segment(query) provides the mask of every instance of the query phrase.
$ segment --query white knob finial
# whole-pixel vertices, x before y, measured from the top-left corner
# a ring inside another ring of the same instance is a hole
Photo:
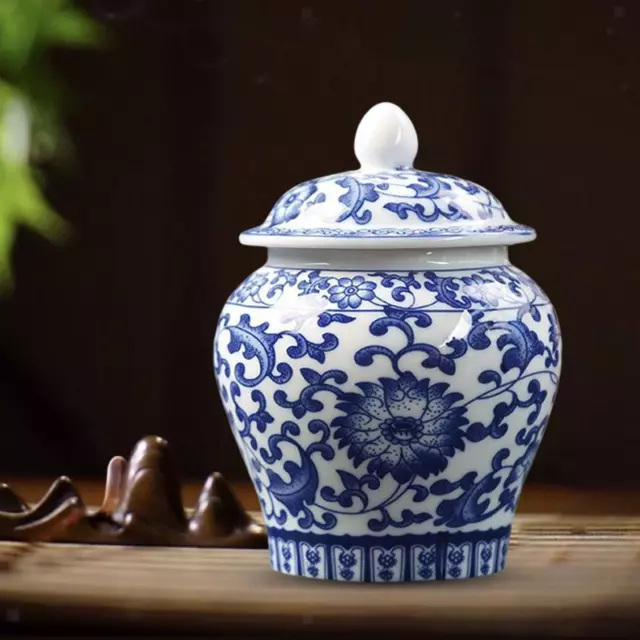
[[[418,150],[418,140],[416,131],[411,121],[404,111],[394,104],[387,102],[383,102],[372,107],[363,117],[357,129],[354,142],[355,154],[361,164],[362,171],[382,171],[412,166],[414,160]]]

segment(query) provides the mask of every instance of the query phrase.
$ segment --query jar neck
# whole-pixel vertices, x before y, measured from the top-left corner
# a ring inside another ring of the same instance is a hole
[[[285,268],[350,270],[354,269],[373,270],[426,270],[480,268],[498,265],[509,264],[507,247],[503,246],[485,247],[427,249],[381,250],[312,249],[269,248],[267,266]]]

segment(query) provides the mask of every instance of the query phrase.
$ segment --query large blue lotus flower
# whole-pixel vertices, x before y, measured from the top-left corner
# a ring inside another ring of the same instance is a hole
[[[301,185],[286,193],[274,206],[270,224],[272,226],[297,218],[301,211],[304,204],[316,193],[318,189],[314,181],[310,181]],[[315,202],[320,202],[324,200],[324,194],[319,194],[316,198]]]
[[[417,475],[425,479],[444,470],[455,451],[464,449],[462,426],[469,423],[464,416],[466,408],[452,406],[464,397],[458,393],[445,393],[450,386],[446,383],[431,384],[429,379],[418,380],[412,373],[403,373],[399,379],[381,378],[379,384],[366,382],[357,384],[362,393],[346,393],[341,396],[337,408],[347,414],[333,420],[332,425],[341,448],[348,446],[347,453],[357,467],[368,459],[367,471],[382,477],[390,473],[397,482],[404,483]]]

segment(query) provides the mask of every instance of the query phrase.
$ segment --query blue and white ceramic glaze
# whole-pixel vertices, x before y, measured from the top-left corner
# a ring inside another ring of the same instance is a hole
[[[235,436],[259,496],[268,531],[271,565],[278,571],[292,575],[355,582],[389,582],[458,579],[495,574],[505,567],[511,524],[522,486],[544,433],[557,389],[561,356],[560,331],[554,309],[540,287],[508,261],[507,245],[533,239],[533,230],[513,222],[495,197],[483,188],[458,178],[412,170],[418,140],[410,120],[399,108],[384,102],[365,115],[356,135],[356,150],[362,170],[307,182],[281,197],[263,225],[242,234],[242,242],[270,247],[268,263],[250,276],[233,292],[221,314],[214,344],[214,365],[221,396]]]

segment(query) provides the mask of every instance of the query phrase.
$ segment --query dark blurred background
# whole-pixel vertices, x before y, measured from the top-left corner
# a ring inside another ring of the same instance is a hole
[[[99,53],[64,52],[55,61],[75,99],[66,120],[77,150],[75,168],[51,172],[48,193],[57,210],[74,225],[75,239],[59,249],[29,232],[21,231],[14,255],[16,290],[0,303],[0,472],[3,476],[64,474],[100,477],[110,456],[128,452],[139,437],[153,432],[171,441],[186,476],[199,479],[215,469],[238,481],[246,477],[216,392],[211,366],[211,342],[218,313],[230,291],[265,259],[264,250],[239,247],[237,233],[261,222],[282,192],[305,179],[356,167],[351,141],[361,115],[377,101],[395,101],[411,116],[420,136],[419,168],[458,174],[494,190],[515,220],[536,227],[540,239],[510,251],[513,262],[535,277],[556,304],[564,334],[564,369],[556,409],[530,479],[569,486],[639,485],[633,457],[640,444],[637,409],[640,347],[634,336],[640,275],[637,253],[640,219],[636,197],[640,127],[640,5],[632,1],[580,0],[494,1],[255,0],[89,0],[83,5],[112,32],[112,47]]]

